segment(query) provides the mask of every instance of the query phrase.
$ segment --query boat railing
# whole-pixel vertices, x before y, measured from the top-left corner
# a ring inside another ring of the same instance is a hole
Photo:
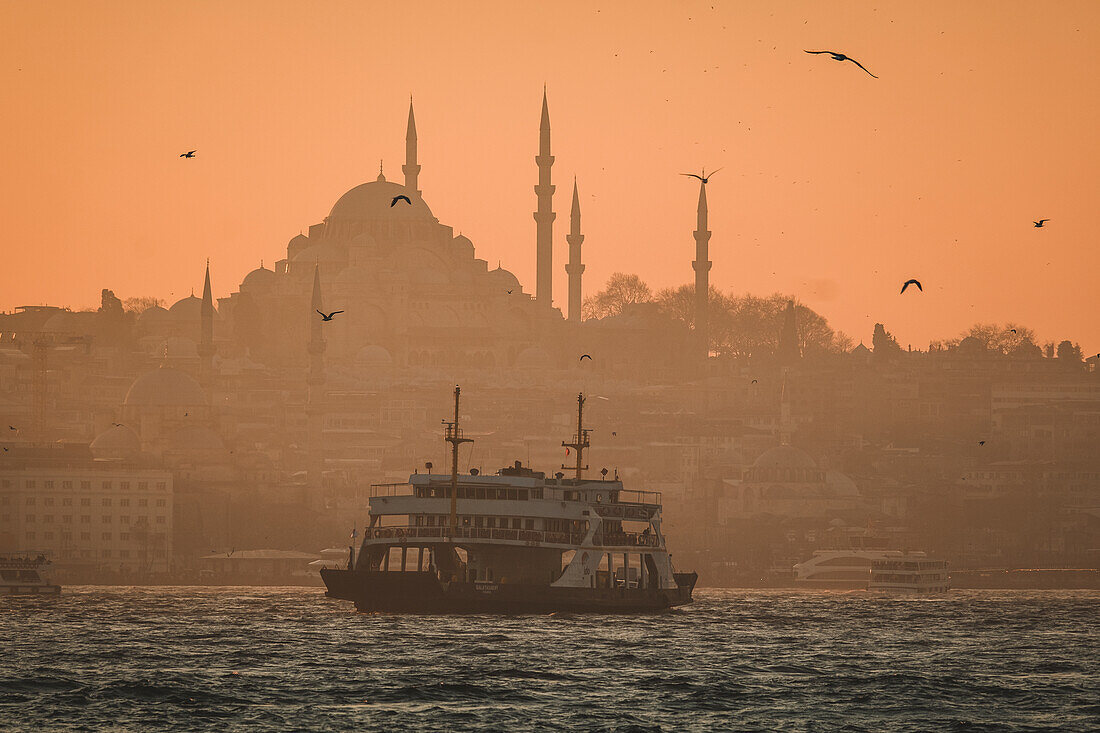
[[[369,539],[397,540],[454,538],[459,539],[505,540],[538,543],[580,545],[583,541],[586,534],[578,532],[561,532],[537,530],[497,528],[459,527],[453,530],[444,526],[396,526],[368,528],[365,535]],[[602,541],[598,536],[596,544],[600,546],[644,546],[655,547],[659,545],[657,535],[641,533],[617,533],[602,535]]]
[[[409,496],[414,495],[414,489],[413,485],[407,482],[400,482],[396,483],[372,484],[368,494],[370,497],[383,496]]]
[[[662,496],[661,492],[638,490],[632,490],[620,489],[613,493],[616,495],[615,503],[629,503],[660,506],[662,502]]]

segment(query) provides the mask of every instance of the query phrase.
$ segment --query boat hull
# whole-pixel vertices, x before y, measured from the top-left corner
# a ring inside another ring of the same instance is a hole
[[[357,610],[365,612],[432,613],[515,613],[594,612],[600,613],[653,612],[691,603],[697,573],[675,573],[678,588],[672,589],[620,588],[582,588],[476,582],[441,582],[430,572],[397,572],[321,569],[321,575],[327,588],[328,597],[354,602]]]
[[[61,585],[27,585],[23,586],[15,585],[2,585],[0,588],[0,595],[8,595],[31,596],[35,595],[46,596],[53,596],[60,595],[61,589]]]

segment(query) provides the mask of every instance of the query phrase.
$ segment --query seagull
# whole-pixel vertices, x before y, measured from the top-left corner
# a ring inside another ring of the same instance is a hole
[[[508,291],[507,289],[507,294],[511,294],[513,293],[513,289],[509,289]]]
[[[980,446],[984,446],[984,445],[986,441],[982,440],[978,442]]]
[[[856,60],[843,54],[827,50],[813,51],[806,50],[805,52],[809,54],[830,54],[834,60],[843,62],[844,61],[850,61],[858,66],[874,78],[879,78],[871,73]]]
[[[317,313],[322,316],[322,321],[331,321],[336,314],[343,313],[343,310],[338,310],[328,314],[327,315],[317,309]]]
[[[583,354],[580,358],[579,360],[582,361],[586,358],[588,358],[590,360],[593,358],[588,354]]]
[[[1016,334],[1017,332],[1017,330],[1015,329],[1010,329],[1012,333]]]
[[[407,204],[411,205],[411,201],[408,196],[401,194],[403,195],[398,195],[393,198],[390,205],[391,209],[400,200],[404,200]]]
[[[688,173],[681,173],[680,175],[697,178],[705,184],[710,180],[708,179],[716,173],[723,169],[719,167],[719,169],[712,171],[711,174],[705,174],[705,168],[700,174]]]
[[[751,383],[754,384],[755,384],[759,381],[757,379],[753,379]]]
[[[182,154],[181,153],[179,157],[186,158],[192,158],[196,157],[195,154],[198,151],[194,150],[192,150]]]
[[[915,285],[923,293],[923,289],[920,282],[915,279],[910,279],[904,283],[900,293],[904,293],[909,285]]]
[[[1037,221],[1033,221],[1034,227],[1041,228],[1043,227],[1045,222],[1050,221],[1048,217]]]
[[[9,425],[9,430],[13,431],[17,431],[17,428],[13,426]]]

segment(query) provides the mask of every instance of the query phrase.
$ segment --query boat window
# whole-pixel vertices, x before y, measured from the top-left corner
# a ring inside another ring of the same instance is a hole
[[[512,528],[517,530],[522,528],[523,524],[521,518],[512,518]]]
[[[534,519],[526,519],[524,524],[524,528],[528,530],[534,530]]]
[[[837,566],[871,566],[871,559],[859,557],[840,557],[833,558],[812,564],[816,567]]]
[[[486,517],[486,527],[491,528],[495,528],[496,524],[496,520],[495,517]]]
[[[484,487],[477,487],[475,490],[475,497],[478,499],[486,499],[486,491]]]

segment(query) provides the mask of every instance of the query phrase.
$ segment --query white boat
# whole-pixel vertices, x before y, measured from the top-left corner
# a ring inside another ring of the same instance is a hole
[[[869,590],[921,593],[931,593],[946,592],[949,588],[948,561],[929,558],[922,552],[911,552],[888,558],[872,560]]]
[[[880,580],[877,585],[872,585],[875,565],[879,563],[916,563],[922,568],[896,572],[903,573],[919,573],[920,587],[937,587],[936,582],[946,590],[947,582],[946,562],[927,558],[925,552],[862,548],[815,550],[811,559],[794,565],[796,585],[808,587],[848,589],[894,589],[893,581]],[[933,583],[934,575],[942,575],[942,579],[937,577]],[[883,577],[891,573],[883,570]],[[903,584],[899,575],[898,585]]]
[[[62,587],[51,582],[48,570],[50,562],[43,553],[17,553],[0,555],[0,595],[59,595]]]

